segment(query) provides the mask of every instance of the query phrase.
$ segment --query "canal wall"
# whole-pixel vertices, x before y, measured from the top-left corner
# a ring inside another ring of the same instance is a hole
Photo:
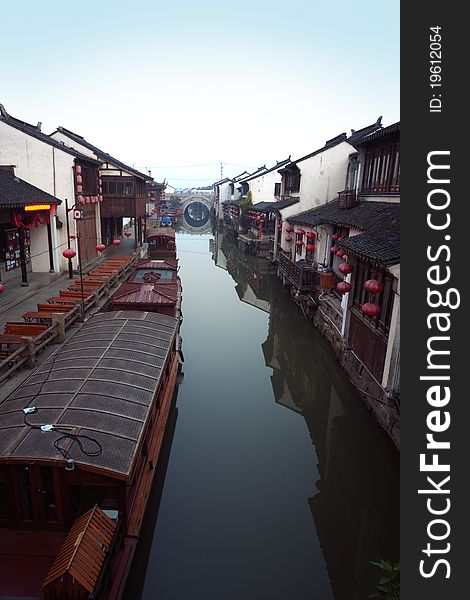
[[[305,317],[312,322],[319,331],[330,343],[338,361],[357,390],[362,400],[375,419],[392,440],[396,447],[400,449],[400,415],[393,399],[388,396],[386,392],[356,355],[352,349],[346,345],[341,329],[343,320],[342,315],[334,304],[328,300],[323,300],[321,294],[316,298],[306,294],[300,294],[291,287],[291,298],[300,306]]]

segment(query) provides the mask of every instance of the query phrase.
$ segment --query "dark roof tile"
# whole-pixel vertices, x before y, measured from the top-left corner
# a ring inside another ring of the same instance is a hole
[[[91,150],[97,155],[102,162],[108,162],[141,178],[149,180],[153,178],[142,173],[110,155],[99,148],[86,141],[85,138],[63,127],[59,126],[57,130],[58,132],[62,133],[74,141]]]
[[[44,191],[36,187],[17,177],[11,172],[0,167],[0,207],[4,207],[13,208],[36,204],[49,204],[56,205],[61,203],[61,201]]]
[[[340,240],[335,244],[346,251],[380,263],[386,265],[398,263],[400,259],[400,238],[399,234],[400,218],[400,203],[393,203],[366,201],[359,203],[356,207],[346,210],[339,208],[339,201],[337,200],[288,218],[288,222],[314,226],[322,224],[331,224],[346,227],[352,227],[363,231],[363,233]]]
[[[94,158],[87,156],[44,133],[36,126],[30,124],[9,115],[0,103],[0,120],[14,128],[23,132],[41,141],[57,148],[82,160],[98,164],[102,163],[94,159]]]

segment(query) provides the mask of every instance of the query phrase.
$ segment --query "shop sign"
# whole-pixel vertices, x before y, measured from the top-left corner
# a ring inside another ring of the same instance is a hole
[[[16,228],[22,227],[27,229],[31,229],[33,227],[37,228],[41,225],[48,224],[50,223],[50,214],[49,212],[41,214],[42,213],[37,212],[34,214],[28,215],[24,215],[20,213],[14,212],[12,214],[12,223]]]

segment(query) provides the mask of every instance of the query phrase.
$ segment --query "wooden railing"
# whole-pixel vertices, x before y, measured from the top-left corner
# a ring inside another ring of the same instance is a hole
[[[0,344],[0,383],[14,374],[15,371],[24,366],[31,369],[37,365],[37,355],[48,345],[52,343],[61,343],[65,341],[65,333],[80,317],[79,304],[81,297],[70,300],[78,304],[69,313],[53,313],[51,325],[37,336],[20,335],[15,343],[18,347],[13,351],[7,340]],[[130,260],[120,266],[109,280],[104,282],[102,286],[96,287],[91,291],[85,291],[85,296],[92,295],[85,305],[85,312],[100,307],[102,299],[106,300],[109,295],[111,285],[117,285],[121,279],[125,278],[138,258],[136,253]],[[51,300],[61,300],[61,295],[60,297]],[[26,323],[31,319],[25,318]],[[38,323],[42,319],[38,318]]]
[[[293,262],[285,253],[280,253],[278,256],[279,269],[288,282],[295,286],[299,291],[313,291],[317,285],[318,275],[316,265],[302,264],[300,265]]]

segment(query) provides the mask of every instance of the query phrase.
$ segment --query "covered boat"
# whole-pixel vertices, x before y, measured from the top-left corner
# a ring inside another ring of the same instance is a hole
[[[95,518],[107,533],[104,559],[99,552],[89,559],[96,574],[91,583],[83,580],[83,589],[93,597],[114,600],[120,598],[136,544],[152,481],[157,470],[160,451],[176,387],[179,364],[178,339],[178,319],[160,314],[138,311],[120,311],[96,314],[79,329],[21,385],[0,404],[0,527],[0,557],[2,568],[0,587],[3,596],[38,598],[58,582],[56,575],[66,565],[67,535],[87,519],[86,515],[94,510]],[[116,547],[115,541],[120,535],[123,541]],[[109,577],[104,571],[105,567],[110,569]],[[74,543],[80,541],[77,533]]]

